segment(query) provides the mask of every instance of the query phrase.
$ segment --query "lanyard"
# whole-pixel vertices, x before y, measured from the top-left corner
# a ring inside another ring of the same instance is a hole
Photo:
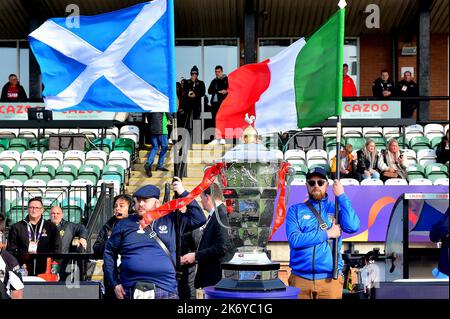
[[[31,223],[28,222],[27,224],[28,226],[28,237],[30,242],[31,242],[33,238],[35,242],[39,242],[39,241],[41,237],[43,227],[44,223],[44,222],[41,218],[41,221],[38,233],[35,233],[32,228]],[[32,233],[33,231],[34,238],[32,237]]]

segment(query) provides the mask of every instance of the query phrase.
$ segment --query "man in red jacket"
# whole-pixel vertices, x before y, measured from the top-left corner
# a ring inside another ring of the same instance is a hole
[[[345,97],[353,97],[357,95],[356,87],[353,80],[348,74],[348,64],[343,64],[343,87],[342,96]]]

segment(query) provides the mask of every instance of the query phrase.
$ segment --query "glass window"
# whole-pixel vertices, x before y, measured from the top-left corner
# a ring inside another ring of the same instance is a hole
[[[175,40],[176,66],[176,79],[179,83],[182,77],[186,79],[190,79],[190,72],[191,68],[195,65],[199,68],[199,79],[203,79],[204,74],[202,68],[202,53],[201,40]]]
[[[28,42],[24,41],[19,41],[20,48],[18,48],[18,41],[0,41],[0,89],[8,82],[8,78],[10,74],[15,74],[18,76],[20,83],[24,88],[26,92],[29,98],[29,53]],[[18,60],[19,54],[20,51],[20,57]]]
[[[269,58],[274,56],[290,45],[293,41],[290,39],[261,39],[260,41],[259,39],[258,54],[258,62],[261,62]]]
[[[358,94],[359,94],[359,81],[358,58],[358,42],[356,38],[354,39],[345,39],[344,42],[344,55],[343,59],[344,63],[347,63],[349,67],[349,71],[348,75],[352,78],[356,86]]]

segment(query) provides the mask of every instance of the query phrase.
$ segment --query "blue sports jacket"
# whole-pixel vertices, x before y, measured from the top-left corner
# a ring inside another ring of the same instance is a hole
[[[116,224],[110,237],[106,243],[104,254],[104,263],[105,279],[113,288],[120,283],[126,289],[133,288],[137,281],[149,281],[154,283],[157,287],[172,293],[177,293],[177,285],[174,268],[169,258],[155,239],[149,237],[150,230],[143,234],[137,233],[139,226],[139,217],[136,215],[130,215],[129,217],[120,221]],[[172,254],[173,260],[175,260],[176,243],[175,230],[175,214],[171,213],[157,220],[153,224],[153,229],[158,235]],[[206,222],[206,218],[197,202],[195,201],[188,205],[186,213],[180,214],[180,234],[188,232],[201,226]],[[121,255],[120,274],[117,265],[117,255]],[[185,191],[181,197],[185,197],[188,193]]]
[[[290,265],[293,274],[311,280],[318,279],[331,278],[333,265],[332,250],[331,246],[328,242],[328,238],[327,231],[320,228],[319,223],[315,217],[314,213],[309,209],[305,203],[301,203],[291,206],[288,210],[286,220],[286,231],[290,247]],[[338,195],[338,201],[340,208],[339,219],[339,223],[343,231],[347,233],[353,233],[358,231],[360,226],[359,219],[351,205],[350,200],[346,194]],[[328,194],[326,197],[320,201],[309,200],[320,214],[322,218],[330,229],[334,212],[335,202],[328,199]],[[340,253],[338,267],[341,272],[343,265],[344,264]],[[338,241],[339,252],[341,251],[342,243],[342,235]]]

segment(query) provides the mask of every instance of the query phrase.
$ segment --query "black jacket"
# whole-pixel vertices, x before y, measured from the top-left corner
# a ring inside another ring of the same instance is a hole
[[[200,240],[198,249],[196,253],[197,269],[197,273],[195,279],[195,288],[202,288],[216,284],[222,279],[221,263],[229,261],[232,257],[234,252],[234,247],[228,234],[228,230],[220,225],[217,220],[216,213],[213,213],[204,230]],[[228,223],[226,209],[223,204],[218,207],[218,211],[222,221],[227,225]]]
[[[153,112],[149,113],[146,113],[145,115],[147,119],[147,122],[149,126],[149,134],[153,135],[166,134],[167,134],[167,126],[165,129],[163,126],[163,114],[165,114],[168,120],[172,119],[172,117],[170,113],[157,112]]]
[[[219,93],[219,91],[226,90],[228,90],[228,79],[226,75],[224,75],[221,79],[215,78],[212,80],[208,89],[208,94],[212,95],[211,96],[211,105],[215,104],[219,104],[220,105],[227,95],[228,94],[223,94]],[[217,95],[217,101],[215,100]]]
[[[195,82],[190,79],[187,79],[183,87],[183,97],[184,103],[183,105],[185,109],[185,111],[188,111],[196,109],[201,107],[201,101],[203,96],[205,95],[205,91],[206,91],[204,82],[200,80],[195,81]],[[194,92],[196,96],[193,98],[188,96],[190,90]]]
[[[417,84],[413,81],[412,80],[408,82],[406,80],[402,80],[398,82],[397,86],[397,90],[396,94],[399,96],[413,97],[418,96],[418,88]]]
[[[365,158],[364,154],[362,150],[358,150],[357,153],[357,163],[356,172],[361,174],[365,174],[364,173],[365,170],[369,170],[369,168],[371,168],[379,172],[378,163],[380,159],[378,152],[375,156],[375,160],[372,164],[372,167],[370,167],[370,162],[368,158]]]
[[[38,242],[37,253],[61,253],[61,238],[57,226],[51,222],[42,218],[36,226],[37,231],[39,229],[42,222],[44,223],[40,240]],[[18,222],[11,226],[8,237],[7,250],[13,253],[28,253],[29,240],[28,227],[29,218],[28,216],[23,220]],[[26,263],[29,275],[37,275],[35,274],[45,273],[46,269],[46,257],[44,256],[36,258],[36,263],[29,259],[23,256],[18,256],[19,264]],[[31,235],[34,236],[34,231]]]
[[[101,229],[93,246],[93,249],[95,257],[102,260],[106,242],[110,236],[116,223],[118,222],[118,219],[114,216],[112,216]]]
[[[74,237],[77,237],[87,239],[87,230],[85,226],[80,224],[73,223],[62,219],[61,224],[57,225],[61,239],[61,253],[77,252],[75,251],[71,251],[72,248],[71,245]]]
[[[17,99],[12,99],[8,98],[7,94],[10,84],[8,81],[3,87],[2,89],[1,98],[2,101],[17,102],[22,102],[27,100],[27,96],[23,86],[20,85],[20,83],[17,83],[18,92],[18,96]]]
[[[436,148],[436,159],[437,163],[445,164],[446,163],[450,160],[450,149],[446,148],[446,141],[444,136],[443,138]]]
[[[395,96],[396,92],[395,85],[393,81],[389,78],[385,83],[380,77],[373,82],[372,87],[373,96],[375,97],[386,98],[390,98],[394,96]],[[382,90],[391,92],[391,95],[387,97],[384,97],[382,93],[384,91]]]

